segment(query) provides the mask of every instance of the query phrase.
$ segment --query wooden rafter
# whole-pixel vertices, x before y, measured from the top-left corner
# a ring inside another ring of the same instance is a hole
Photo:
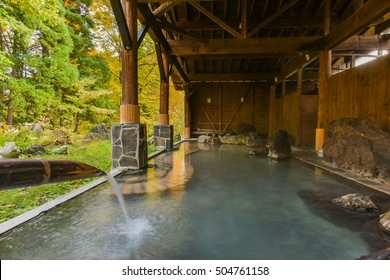
[[[178,28],[172,24],[166,21],[157,21],[157,22],[161,28],[171,32],[179,34],[186,38],[203,43],[207,43],[208,41],[208,39],[203,37],[197,36],[183,29]]]
[[[273,14],[266,19],[261,22],[253,29],[248,33],[248,37],[253,37],[257,32],[270,23],[278,17],[288,9],[295,5],[298,0],[290,0],[290,1],[279,9]]]
[[[118,27],[119,31],[122,41],[124,49],[129,50],[132,48],[132,42],[129,30],[127,24],[122,5],[120,0],[110,0],[110,1]]]
[[[239,33],[229,25],[227,24],[222,20],[216,16],[211,12],[198,3],[196,2],[187,2],[195,8],[213,21],[221,27],[232,35],[237,38],[241,38],[242,37],[240,33]]]
[[[368,2],[352,15],[337,26],[325,37],[325,49],[329,50],[334,48],[349,38],[358,33],[365,28],[390,11],[390,1],[376,0],[369,0]]]
[[[138,49],[141,44],[149,28],[149,26],[144,24],[141,24],[141,25],[138,30],[137,33],[137,43]]]
[[[272,23],[272,25],[267,25],[262,28],[264,29],[286,28],[301,27],[323,27],[323,19],[319,17],[292,17],[286,18],[276,18]],[[213,30],[222,28],[219,25],[208,19],[206,20],[190,20],[192,21],[181,20],[176,22],[176,26],[183,29],[190,30]],[[254,29],[258,24],[257,20],[247,18],[247,29]],[[233,20],[225,20],[225,23],[231,26],[238,26],[240,22],[239,20]],[[340,23],[340,19],[332,16],[331,21],[332,28],[333,27]]]
[[[173,55],[179,56],[194,55],[206,55],[210,54],[217,55],[246,54],[265,54],[270,53],[275,54],[279,54],[295,52],[302,52],[301,48],[307,45],[308,43],[317,41],[320,37],[297,37],[281,38],[267,38],[245,39],[220,39],[212,40],[208,43],[202,44],[189,40],[182,40],[178,41],[170,39],[169,44]]]
[[[273,79],[275,75],[276,74],[270,73],[206,73],[208,74],[202,73],[190,73],[186,75],[190,81],[197,82],[205,82],[207,81],[212,82],[216,82],[239,81],[243,81],[247,82],[252,81],[269,81]]]
[[[148,6],[149,5],[143,4],[138,4],[138,10],[140,14],[141,12],[142,17],[147,21],[151,28],[156,39],[155,41],[157,41],[161,44],[165,51],[165,53],[169,54],[171,52],[170,47],[166,39],[158,25],[153,15]],[[175,67],[185,82],[189,82],[189,81],[181,65],[178,60],[175,56],[170,55],[170,58],[169,56],[171,62]]]
[[[179,2],[166,2],[162,4],[152,12],[155,18],[158,18],[165,14],[165,13],[171,9],[175,6],[179,4]]]

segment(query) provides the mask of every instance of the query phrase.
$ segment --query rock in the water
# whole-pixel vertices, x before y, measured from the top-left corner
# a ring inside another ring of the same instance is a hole
[[[381,215],[380,216],[379,227],[385,232],[389,234],[390,234],[390,211],[388,211],[388,212]]]
[[[291,148],[287,131],[285,130],[279,130],[271,140],[269,146],[269,150],[268,157],[272,159],[283,159],[291,157]]]
[[[326,129],[323,151],[324,159],[338,167],[347,169],[367,177],[376,178],[390,182],[390,134],[385,132],[376,124],[370,120],[353,118],[332,121]]]
[[[332,202],[337,205],[346,209],[352,210],[360,212],[367,212],[378,211],[377,207],[368,196],[365,196],[361,194],[357,193],[352,193],[354,194],[349,194],[339,197],[333,199]]]
[[[225,135],[223,136],[219,136],[221,143],[226,144],[247,145],[248,143],[249,135]]]
[[[19,158],[20,152],[20,151],[15,142],[5,142],[3,147],[0,147],[0,159],[3,158]]]
[[[249,153],[250,156],[264,156],[268,155],[268,148],[264,146],[265,147],[261,147],[258,149],[250,150]]]
[[[102,123],[98,125],[95,125],[86,136],[85,138],[91,140],[93,139],[108,140],[110,136],[110,132],[107,127],[106,124]]]
[[[27,154],[36,156],[42,154],[46,154],[47,152],[45,148],[39,145],[34,145],[32,146],[26,150],[25,151],[26,155]]]
[[[200,135],[198,138],[198,143],[212,143],[212,137],[207,135]]]
[[[55,154],[68,154],[68,146],[66,145],[59,147],[52,150],[52,153]]]
[[[390,246],[389,248],[375,252],[365,256],[360,257],[358,260],[390,260]]]

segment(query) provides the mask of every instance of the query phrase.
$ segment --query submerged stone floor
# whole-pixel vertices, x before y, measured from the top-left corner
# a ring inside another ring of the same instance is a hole
[[[376,179],[371,179],[360,175],[350,171],[332,166],[332,164],[325,162],[323,158],[319,157],[313,148],[309,148],[293,147],[292,152],[293,156],[298,159],[309,164],[325,170],[332,173],[365,186],[382,192],[390,195],[390,183],[383,182]]]

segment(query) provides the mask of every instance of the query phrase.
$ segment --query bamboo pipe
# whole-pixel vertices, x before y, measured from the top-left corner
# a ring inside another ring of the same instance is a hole
[[[50,183],[62,182],[107,175],[104,171],[83,163],[75,161],[67,160],[37,159],[4,159],[0,161],[0,190],[32,186],[40,185]]]

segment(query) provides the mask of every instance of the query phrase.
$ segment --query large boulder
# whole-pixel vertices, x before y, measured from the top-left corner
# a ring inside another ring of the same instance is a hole
[[[381,215],[380,216],[379,226],[382,230],[388,234],[390,234],[390,211],[388,211],[388,212]]]
[[[272,159],[285,159],[291,157],[291,148],[287,131],[285,130],[278,130],[280,131],[276,132],[274,137],[270,140],[268,157]]]
[[[102,140],[108,140],[110,137],[110,132],[106,125],[107,124],[102,123],[101,124],[95,125],[89,132],[84,139],[89,140],[97,139]]]
[[[384,131],[376,124],[370,120],[354,118],[332,121],[326,129],[323,151],[324,160],[334,164],[335,166],[349,170],[367,177],[380,179],[386,181],[390,181],[390,134]]]
[[[337,205],[343,208],[356,211],[359,212],[367,212],[378,211],[377,207],[368,196],[363,195],[358,193],[352,193],[354,194],[349,194],[339,197],[333,199],[332,202]]]
[[[390,260],[390,247],[388,248],[386,248],[386,249],[371,253],[371,254],[363,256],[357,259],[360,260]]]
[[[229,135],[219,136],[221,143],[226,144],[245,145],[247,145],[249,140],[250,136],[246,134],[241,134],[243,135]]]
[[[19,158],[20,152],[20,151],[15,142],[5,142],[3,147],[0,147],[0,159],[5,158]]]

